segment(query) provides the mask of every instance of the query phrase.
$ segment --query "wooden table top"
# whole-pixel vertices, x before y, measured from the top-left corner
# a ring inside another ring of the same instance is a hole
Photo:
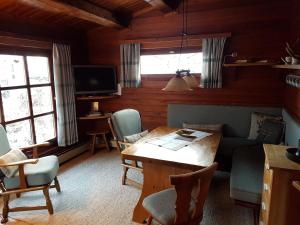
[[[269,168],[289,169],[290,170],[300,170],[300,164],[297,163],[290,160],[286,157],[286,148],[292,148],[288,146],[278,145],[264,144],[264,149],[267,163]]]
[[[152,131],[146,136],[130,147],[122,151],[122,155],[123,159],[129,159],[141,161],[159,161],[160,163],[171,164],[177,164],[183,166],[193,167],[197,168],[210,166],[214,161],[221,137],[221,133],[215,133],[198,141],[191,143],[191,144],[176,151],[171,150],[151,144],[145,142],[145,140],[156,137],[160,137],[173,132],[180,129],[179,128],[159,127]]]

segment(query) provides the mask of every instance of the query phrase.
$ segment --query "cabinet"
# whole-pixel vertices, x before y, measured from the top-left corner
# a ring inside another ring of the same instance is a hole
[[[300,225],[300,193],[293,186],[293,180],[300,180],[300,164],[291,161],[284,155],[288,146],[283,146],[264,144],[265,159],[264,176],[263,183],[262,198],[260,216],[260,225]]]

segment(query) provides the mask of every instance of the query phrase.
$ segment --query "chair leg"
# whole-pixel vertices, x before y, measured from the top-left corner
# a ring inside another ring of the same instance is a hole
[[[123,174],[122,181],[122,185],[125,185],[126,184],[127,174],[129,168],[125,167],[123,167],[124,173]]]
[[[148,217],[147,224],[147,225],[151,225],[152,223],[153,217],[151,215]]]
[[[90,146],[91,144],[90,148],[90,152],[93,156],[95,149],[96,139],[96,135],[92,135],[91,138],[91,142]]]
[[[21,194],[22,193],[16,193],[16,197],[19,198],[20,198]]]
[[[105,143],[105,145],[108,151],[110,151],[110,149],[106,136],[106,134],[102,134],[103,139]]]
[[[51,200],[49,194],[49,187],[47,187],[43,189],[43,191],[45,198],[47,207],[49,214],[53,214],[53,208]]]
[[[57,192],[61,192],[61,190],[59,182],[57,177],[55,177],[54,180],[54,184],[57,191]]]
[[[8,221],[9,204],[9,201],[10,197],[8,193],[7,195],[3,195],[3,213],[1,223],[7,223]]]

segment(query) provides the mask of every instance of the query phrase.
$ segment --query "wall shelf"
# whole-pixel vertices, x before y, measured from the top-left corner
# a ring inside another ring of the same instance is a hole
[[[98,101],[102,100],[107,99],[117,98],[119,96],[115,95],[112,95],[108,96],[92,96],[80,97],[76,97],[76,100],[81,101]]]
[[[274,63],[267,63],[259,62],[256,62],[252,63],[235,63],[227,64],[223,64],[224,67],[245,67],[260,66],[272,66],[276,64]]]
[[[286,69],[296,70],[300,70],[300,64],[291,65],[289,64],[284,64],[280,65],[274,65],[271,67],[275,68]]]

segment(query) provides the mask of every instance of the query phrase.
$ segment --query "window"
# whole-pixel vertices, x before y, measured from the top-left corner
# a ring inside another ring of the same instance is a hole
[[[55,112],[53,98],[53,85],[48,56],[14,55],[0,54],[0,107],[1,123],[5,126],[10,144],[12,148],[15,148],[45,141],[55,138],[56,136]]]
[[[173,74],[179,69],[190,69],[191,73],[201,73],[202,71],[202,52],[195,52],[197,53],[192,53],[172,54],[149,55],[142,55],[141,58],[141,74]]]

